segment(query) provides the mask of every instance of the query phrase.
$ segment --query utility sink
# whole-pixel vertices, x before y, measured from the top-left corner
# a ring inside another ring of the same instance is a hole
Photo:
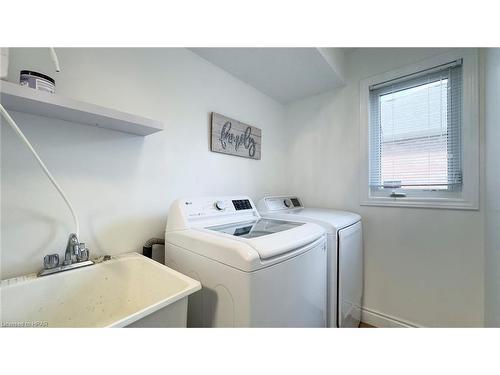
[[[109,260],[86,267],[42,277],[31,275],[1,281],[0,287],[0,322],[3,327],[122,327],[126,326],[137,327],[185,327],[187,316],[187,301],[189,295],[201,289],[201,283],[137,253],[130,253],[114,257]]]

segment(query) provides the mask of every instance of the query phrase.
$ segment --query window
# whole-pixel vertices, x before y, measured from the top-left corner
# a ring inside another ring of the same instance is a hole
[[[461,122],[462,100],[462,64],[461,60],[397,80],[370,87],[370,121],[369,126],[370,146],[370,187],[375,191],[405,194],[406,190],[461,190],[461,140],[462,126]]]
[[[363,81],[361,85],[362,103],[362,151],[365,155],[366,164],[361,181],[367,182],[362,190],[361,204],[462,208],[477,209],[478,193],[478,164],[478,141],[477,97],[477,64],[473,54],[469,51],[463,55],[444,56],[413,66]]]

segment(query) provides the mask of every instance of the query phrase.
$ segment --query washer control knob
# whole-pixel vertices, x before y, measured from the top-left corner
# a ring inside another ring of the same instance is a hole
[[[284,203],[284,205],[288,208],[292,207],[292,203],[291,203],[290,199],[285,199],[283,203]]]
[[[226,208],[225,202],[223,201],[217,201],[215,204],[216,209],[217,209],[221,211],[225,210]]]

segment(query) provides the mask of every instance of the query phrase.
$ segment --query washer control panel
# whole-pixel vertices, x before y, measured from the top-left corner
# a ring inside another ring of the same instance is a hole
[[[252,209],[252,206],[249,199],[240,199],[238,200],[232,200],[233,205],[236,211],[243,210]]]
[[[222,211],[226,209],[226,202],[222,200],[218,200],[220,201],[216,201],[214,205],[215,205],[216,209],[219,209],[217,210]]]
[[[257,212],[250,198],[246,197],[216,197],[212,198],[206,197],[208,198],[198,198],[185,200],[182,202],[183,210],[188,218],[211,217],[235,214]]]

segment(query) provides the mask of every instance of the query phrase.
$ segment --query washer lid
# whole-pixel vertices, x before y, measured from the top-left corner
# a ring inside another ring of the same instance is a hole
[[[313,223],[306,223],[291,229],[250,239],[245,239],[259,254],[260,258],[264,260],[284,255],[288,253],[293,253],[302,248],[316,241],[325,234],[325,229],[318,225]]]
[[[313,223],[296,222],[271,219],[260,219],[256,221],[226,224],[204,228],[207,232],[228,236],[232,239],[246,244],[255,250],[259,255],[260,259],[264,260],[294,252],[315,241],[325,234],[325,230],[320,226]]]
[[[231,223],[223,225],[208,227],[206,229],[224,233],[243,238],[255,238],[288,230],[305,224],[303,223],[294,222],[272,219],[260,219],[254,221],[238,223]]]

